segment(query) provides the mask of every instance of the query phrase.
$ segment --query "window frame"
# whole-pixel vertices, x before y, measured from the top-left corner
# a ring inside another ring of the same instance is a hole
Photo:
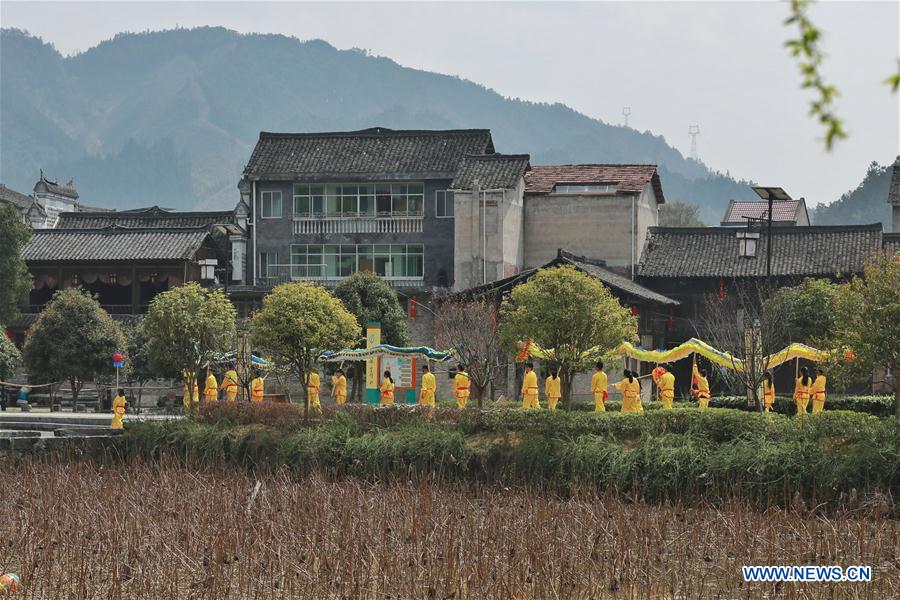
[[[455,218],[455,209],[454,205],[455,199],[455,191],[448,189],[444,189],[442,190],[435,190],[434,194],[435,200],[435,218],[446,219],[450,219]],[[441,214],[438,207],[441,206],[441,201],[443,204],[445,214]],[[448,198],[450,201],[449,207],[451,207],[448,215],[447,206]],[[441,196],[439,200],[439,195]]]
[[[342,279],[360,271],[361,260],[371,264],[371,272],[384,279],[401,281],[424,280],[425,248],[423,244],[290,244],[291,277],[295,279],[322,279],[329,280]],[[319,257],[317,263],[310,262],[310,256]],[[311,274],[310,269],[320,269],[318,274]],[[314,252],[310,253],[310,248],[315,248]]]
[[[283,195],[281,190],[262,190],[260,193],[260,219],[281,219],[283,216]],[[279,211],[277,215],[266,216],[266,210],[265,212],[267,194],[271,203],[273,202],[276,194],[277,194]]]

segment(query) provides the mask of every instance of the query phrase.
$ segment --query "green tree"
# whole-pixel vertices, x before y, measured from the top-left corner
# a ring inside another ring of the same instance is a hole
[[[78,398],[84,382],[113,374],[112,357],[117,352],[125,352],[127,343],[121,328],[90,294],[78,289],[70,288],[56,293],[41,313],[29,332],[24,349],[25,364],[31,376],[40,381],[69,381],[73,396],[73,411],[77,411]]]
[[[327,350],[335,350],[347,347],[355,342],[360,332],[360,324],[338,299],[322,287],[308,282],[293,282],[277,286],[263,300],[263,307],[251,317],[251,340],[255,347],[266,350],[275,362],[289,367],[303,384],[304,404],[304,416],[308,418],[309,402],[307,387],[309,373],[314,367],[321,352]]]
[[[571,381],[575,373],[586,370],[593,361],[617,347],[624,340],[637,340],[637,320],[611,293],[601,282],[569,266],[539,270],[531,280],[513,289],[509,298],[502,305],[501,336],[504,346],[513,351],[518,341],[530,338],[548,352],[548,359],[561,367],[561,385],[566,407],[571,409]]]
[[[659,225],[665,227],[706,227],[705,223],[698,216],[699,207],[695,204],[679,201],[671,201],[659,206]]]
[[[221,290],[208,290],[195,283],[190,283],[159,294],[152,300],[140,328],[146,338],[151,367],[161,376],[180,379],[186,372],[188,389],[192,389],[200,369],[213,355],[231,350],[235,332],[236,310],[230,301]]]
[[[22,222],[19,212],[10,204],[0,202],[0,283],[0,325],[9,323],[18,318],[18,310],[17,305],[20,299],[33,288],[26,264],[21,257],[21,251],[31,236],[30,229]]]
[[[11,378],[21,364],[21,354],[11,340],[2,332],[0,332],[0,380],[7,380]]]
[[[793,342],[813,344],[832,335],[835,321],[833,309],[833,300],[839,286],[827,280],[807,278],[800,285],[780,288],[765,304],[765,312],[771,314],[780,325],[778,329],[776,343],[783,346]]]
[[[156,378],[157,374],[153,369],[150,361],[149,342],[138,322],[123,329],[127,339],[127,351],[126,374],[128,382],[138,382],[138,407],[141,406],[143,386],[149,381]]]
[[[379,322],[381,326],[381,335],[382,343],[398,346],[406,346],[410,342],[405,311],[401,308],[396,293],[383,279],[372,273],[366,272],[358,272],[343,280],[335,287],[334,294],[356,318],[360,325],[358,338],[365,340],[366,325],[371,322]],[[357,401],[361,399],[364,370],[360,365],[365,363],[356,363],[353,376],[353,390]]]
[[[884,254],[873,259],[866,265],[863,277],[856,277],[850,282],[839,287],[834,298],[834,331],[830,347],[847,350],[851,360],[845,360],[842,352],[837,358],[843,362],[839,365],[848,374],[862,377],[871,375],[875,369],[882,368],[891,375],[887,382],[893,389],[895,400],[895,415],[900,419],[900,315],[900,256]]]

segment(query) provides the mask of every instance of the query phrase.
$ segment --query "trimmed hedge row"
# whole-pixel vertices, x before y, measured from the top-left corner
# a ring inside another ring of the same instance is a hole
[[[744,497],[762,504],[787,504],[797,492],[810,503],[834,503],[855,488],[861,496],[878,492],[897,497],[900,493],[900,422],[847,412],[831,412],[799,419],[722,410],[699,411],[677,410],[639,416],[626,414],[589,415],[529,412],[481,413],[480,420],[464,418],[458,428],[420,421],[384,427],[366,427],[345,414],[321,424],[288,433],[259,426],[210,425],[187,421],[129,423],[121,443],[125,455],[157,459],[171,453],[190,464],[230,463],[261,469],[286,468],[296,473],[318,471],[333,477],[349,476],[376,479],[431,477],[441,479],[536,485],[566,490],[572,484],[610,488],[652,500]]]

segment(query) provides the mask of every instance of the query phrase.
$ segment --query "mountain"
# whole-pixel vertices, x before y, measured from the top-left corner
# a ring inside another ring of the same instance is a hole
[[[729,199],[753,197],[748,184],[709,170],[704,164],[686,158],[658,135],[591,119],[561,104],[543,104],[505,98],[483,86],[455,77],[402,67],[391,60],[356,50],[341,51],[320,40],[304,42],[280,35],[243,35],[219,27],[119,35],[80,54],[64,58],[50,45],[19,30],[3,29],[0,41],[2,82],[0,179],[12,188],[29,191],[40,169],[64,181],[73,176],[84,203],[109,207],[157,204],[170,207],[220,208],[233,206],[237,199],[236,184],[260,131],[303,131],[350,130],[378,126],[394,128],[491,128],[498,152],[531,153],[533,163],[614,162],[659,164],[667,199],[698,203],[703,220],[718,223]]]
[[[884,166],[872,161],[864,178],[857,188],[842,195],[840,199],[828,204],[817,206],[810,214],[813,224],[820,225],[851,224],[866,224],[881,221],[885,231],[891,231],[891,208],[887,201],[892,174],[892,163]],[[900,155],[895,159],[900,163]]]

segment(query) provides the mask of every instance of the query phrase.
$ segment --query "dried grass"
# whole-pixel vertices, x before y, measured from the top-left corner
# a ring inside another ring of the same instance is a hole
[[[564,497],[522,489],[424,482],[365,483],[348,478],[334,483],[317,476],[297,478],[285,472],[265,476],[223,466],[187,470],[165,459],[158,463],[139,461],[99,467],[89,463],[25,464],[8,469],[0,514],[0,569],[21,574],[25,588],[21,598],[72,599],[427,598],[883,598],[900,597],[900,524],[877,514],[837,513],[828,517],[781,509],[755,511],[739,501],[712,506],[654,505],[577,490]],[[779,586],[740,583],[741,564],[862,564],[874,567],[874,582],[867,584],[786,584]]]

